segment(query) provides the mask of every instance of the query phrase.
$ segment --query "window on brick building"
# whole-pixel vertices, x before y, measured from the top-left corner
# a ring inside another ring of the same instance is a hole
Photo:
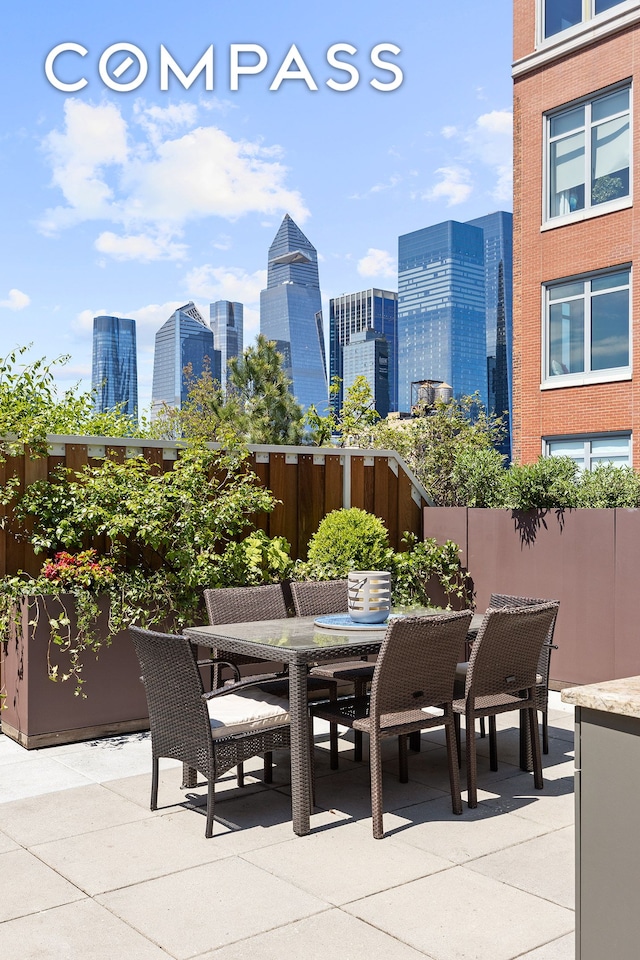
[[[630,86],[624,86],[546,116],[547,143],[546,152],[547,191],[546,220],[569,217],[583,211],[603,213],[622,204],[627,205],[630,194]]]
[[[591,470],[599,464],[613,464],[619,466],[631,466],[631,434],[601,434],[545,439],[543,442],[544,456],[567,456],[574,460],[582,470]]]
[[[590,20],[618,6],[631,6],[630,0],[543,0],[542,4],[543,24],[543,35],[545,39]]]
[[[630,269],[619,270],[546,284],[544,290],[544,327],[545,357],[542,381],[546,387],[571,385],[623,378],[630,375]]]

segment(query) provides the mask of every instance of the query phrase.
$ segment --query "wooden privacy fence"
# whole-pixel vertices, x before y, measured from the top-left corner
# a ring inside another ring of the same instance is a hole
[[[422,538],[422,510],[429,501],[426,492],[395,451],[376,451],[298,446],[258,446],[250,446],[250,465],[262,482],[280,502],[271,513],[254,517],[256,525],[270,536],[283,535],[291,545],[291,553],[294,558],[305,558],[308,541],[323,517],[332,510],[344,507],[359,507],[377,515],[384,521],[389,531],[391,546],[400,550],[403,533],[409,531]],[[9,458],[0,467],[0,483],[17,474],[23,487],[39,479],[46,479],[60,465],[77,471],[86,465],[98,466],[105,456],[121,462],[127,457],[141,456],[165,471],[171,469],[180,455],[180,444],[167,441],[152,442],[140,439],[56,436],[49,436],[48,457],[31,459],[28,452]],[[9,531],[0,530],[0,575],[11,575],[23,570],[35,576],[41,568],[43,557],[34,555],[29,545],[14,538]]]

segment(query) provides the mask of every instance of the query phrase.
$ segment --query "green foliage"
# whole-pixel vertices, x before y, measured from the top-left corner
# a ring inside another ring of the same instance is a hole
[[[513,509],[526,510],[538,508],[569,508],[577,506],[577,480],[578,468],[575,462],[567,457],[541,457],[533,464],[513,465],[507,473],[505,479],[505,501],[504,505]]]
[[[243,444],[297,444],[302,441],[304,430],[303,412],[290,391],[291,382],[283,370],[283,356],[277,351],[275,343],[260,335],[255,346],[248,346],[241,356],[232,358],[228,363],[227,390],[226,395],[207,367],[199,378],[193,378],[191,368],[185,368],[189,392],[187,400],[179,410],[166,405],[150,428],[155,437],[170,439],[184,438],[193,442],[218,442],[227,447],[236,447]]]
[[[620,466],[610,463],[597,465],[593,470],[583,472],[580,477],[577,492],[577,506],[585,508],[636,508],[640,507],[640,475],[628,467]]]
[[[340,435],[340,446],[346,447],[350,446],[369,447],[373,442],[374,428],[380,417],[375,408],[371,387],[365,376],[359,374],[347,390],[343,405],[337,417],[332,408],[326,415],[321,416],[313,406],[307,411],[306,420],[311,432],[312,443],[322,446],[330,443],[333,436]],[[336,376],[332,380],[329,392],[331,397],[338,396],[340,388],[340,378]]]
[[[351,570],[388,570],[393,553],[389,545],[388,532],[383,522],[377,517],[359,508],[351,508],[332,511],[324,517],[308,545],[308,561],[297,565],[295,575],[297,579],[327,580],[344,578]]]
[[[282,537],[269,538],[261,529],[253,532],[241,541],[230,543],[225,550],[220,560],[216,586],[234,586],[257,585],[281,582],[286,579],[293,565],[290,555],[290,544]]]
[[[373,444],[376,448],[393,449],[400,454],[423,485],[436,506],[454,506],[465,505],[458,488],[461,476],[472,461],[475,452],[491,450],[504,434],[503,420],[485,412],[477,395],[446,401],[437,401],[429,414],[404,421],[387,419],[374,428]],[[483,464],[489,469],[488,457]],[[490,470],[495,475],[495,463]]]
[[[455,493],[456,505],[465,505],[471,507],[500,507],[504,505],[507,472],[504,466],[504,457],[493,447],[475,449],[462,446],[455,452],[451,472],[451,486]]]
[[[29,363],[23,360],[30,348],[26,346],[13,351],[0,362],[0,457],[20,452],[23,442],[29,445],[33,457],[46,455],[47,448],[46,433],[117,437],[140,435],[140,429],[136,422],[118,410],[98,415],[93,408],[94,400],[93,393],[80,391],[77,386],[67,390],[61,396],[56,387],[55,373],[68,362],[69,356],[61,356],[48,363],[44,357]]]
[[[454,598],[462,599],[467,607],[472,601],[472,591],[470,582],[461,567],[458,545],[449,540],[440,545],[433,537],[420,542],[414,534],[405,533],[404,540],[408,547],[406,551],[395,553],[393,560],[393,603],[400,605],[421,605],[428,606],[432,603],[428,591],[429,581],[435,577],[443,589],[449,602]]]

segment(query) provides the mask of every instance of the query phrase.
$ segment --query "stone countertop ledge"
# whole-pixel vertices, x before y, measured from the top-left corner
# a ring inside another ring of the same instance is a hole
[[[561,698],[563,702],[590,709],[636,718],[640,718],[640,676],[634,676],[615,680],[569,688],[561,690]]]

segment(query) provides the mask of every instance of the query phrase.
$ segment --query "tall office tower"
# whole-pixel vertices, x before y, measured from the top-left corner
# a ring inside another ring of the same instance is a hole
[[[513,215],[503,210],[466,222],[483,229],[484,239],[486,309],[486,342],[488,373],[488,411],[504,417],[507,428],[504,439],[499,448],[500,452],[509,458],[511,453],[510,426],[512,371],[513,233]]]
[[[640,468],[639,420],[640,382],[637,372],[637,348],[640,325],[637,296],[640,243],[640,204],[635,203],[634,154],[639,148],[631,123],[637,108],[636,71],[640,72],[640,3],[629,0],[516,0],[514,7],[514,205],[514,316],[513,448],[515,461],[529,464],[542,455],[570,455],[584,470],[604,461]]]
[[[428,380],[444,381],[451,386],[455,397],[479,392],[483,404],[487,403],[487,368],[486,353],[484,239],[483,231],[477,227],[452,221],[447,221],[399,237],[398,346],[398,384],[399,410],[410,411],[412,382]]]
[[[210,323],[213,334],[214,349],[220,352],[220,386],[226,391],[228,360],[243,353],[243,304],[222,300],[210,304]]]
[[[136,347],[136,326],[134,320],[108,316],[94,317],[93,328],[92,384],[95,398],[94,404],[97,412],[106,412],[120,406],[122,412],[133,418],[138,418],[137,356]]]
[[[342,349],[343,373],[343,385],[345,394],[358,376],[365,376],[371,388],[374,406],[381,418],[385,418],[389,412],[389,348],[386,338],[370,328],[357,333],[352,334],[349,343]]]
[[[375,330],[378,335],[386,338],[388,349],[389,410],[398,410],[397,349],[398,297],[396,292],[372,288],[367,290],[339,296],[330,300],[330,377],[338,376],[344,381],[343,358],[343,351],[353,335],[368,330]],[[344,400],[345,385],[343,381],[339,393],[330,399],[332,406],[337,414]]]
[[[187,398],[189,377],[184,369],[190,368],[190,379],[199,379],[208,366],[214,379],[220,381],[220,352],[214,349],[213,333],[193,302],[191,301],[175,311],[156,334],[154,360],[151,416],[155,417],[165,404],[174,408],[180,408]]]
[[[322,413],[327,412],[328,392],[323,340],[322,313],[316,250],[288,214],[284,218],[269,250],[267,288],[261,292],[260,309],[260,331],[267,339],[275,341],[284,358],[285,371],[292,381],[292,392],[299,404],[306,410],[312,404]]]

